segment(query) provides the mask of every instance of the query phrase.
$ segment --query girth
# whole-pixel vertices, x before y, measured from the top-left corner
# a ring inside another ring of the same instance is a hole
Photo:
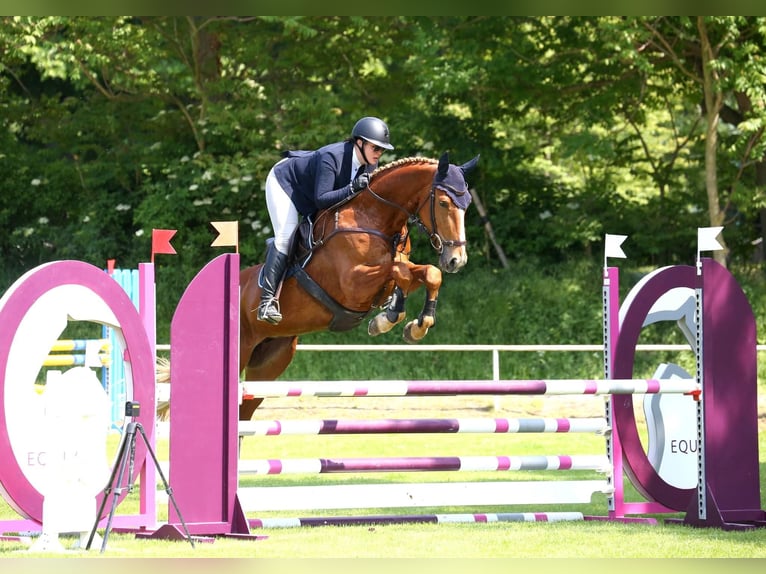
[[[291,250],[291,258],[285,278],[295,276],[300,286],[309,294],[321,303],[332,313],[333,317],[328,328],[337,332],[350,330],[358,326],[379,304],[385,290],[385,285],[377,295],[377,299],[367,311],[357,311],[346,308],[333,299],[304,269],[317,249],[323,248],[328,240],[336,234],[345,233],[357,233],[370,234],[383,239],[390,248],[392,259],[396,255],[398,246],[403,242],[400,232],[390,236],[378,230],[355,227],[338,227],[338,211],[335,211],[335,225],[327,234],[323,234],[318,239],[314,237],[315,218],[305,218],[301,223],[293,239],[294,244]]]
[[[329,330],[338,332],[350,330],[358,326],[369,314],[372,309],[365,311],[354,311],[346,308],[341,305],[325,292],[319,284],[311,278],[301,266],[296,264],[290,267],[287,276],[293,275],[304,290],[321,303],[334,315],[329,326]]]

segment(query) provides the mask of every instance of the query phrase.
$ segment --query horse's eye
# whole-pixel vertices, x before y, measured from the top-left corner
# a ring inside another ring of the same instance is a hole
[[[440,207],[444,208],[448,208],[449,206],[449,202],[445,200],[440,200],[439,203]]]

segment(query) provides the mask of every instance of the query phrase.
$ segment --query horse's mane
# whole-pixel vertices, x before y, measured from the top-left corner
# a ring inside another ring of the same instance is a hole
[[[390,170],[409,165],[422,164],[437,164],[438,160],[430,158],[420,157],[409,157],[396,160],[383,166],[377,168],[372,174],[372,179]]]

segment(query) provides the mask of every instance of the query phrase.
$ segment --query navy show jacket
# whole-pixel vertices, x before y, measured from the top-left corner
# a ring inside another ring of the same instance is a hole
[[[313,151],[289,151],[284,154],[287,160],[275,165],[274,172],[281,186],[290,197],[299,213],[304,216],[312,215],[317,211],[334,205],[351,195],[351,167],[354,141],[344,141],[330,144]],[[376,166],[367,166],[371,172]]]

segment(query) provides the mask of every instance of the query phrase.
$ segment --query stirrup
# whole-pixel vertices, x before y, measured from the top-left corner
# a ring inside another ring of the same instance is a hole
[[[257,309],[257,320],[264,321],[276,325],[283,319],[279,307],[279,301],[275,298],[272,297],[261,301]]]

